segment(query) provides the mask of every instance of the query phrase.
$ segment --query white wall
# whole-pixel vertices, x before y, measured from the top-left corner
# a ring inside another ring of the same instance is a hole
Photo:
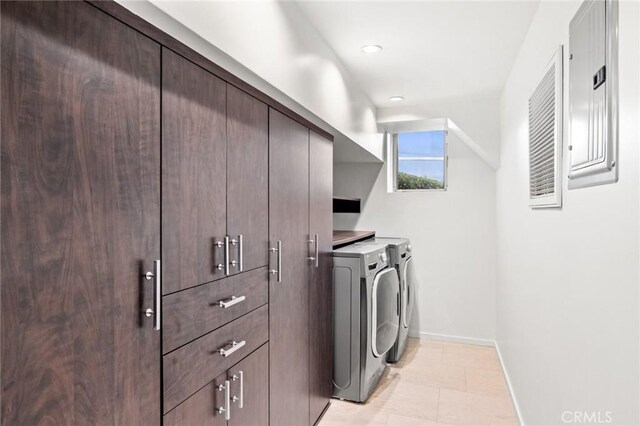
[[[416,273],[420,288],[417,292],[417,317],[412,323],[412,331],[425,334],[454,336],[482,340],[493,340],[495,335],[496,232],[495,215],[495,172],[449,132],[449,187],[447,191],[387,193],[386,167],[375,164],[334,164],[334,194],[343,196],[363,197],[363,210],[361,214],[334,214],[335,229],[375,230],[379,236],[398,236],[410,238],[414,249]]]
[[[260,1],[189,1],[187,8],[182,1],[117,0],[122,5],[211,60],[318,125],[328,124],[336,137],[336,152],[357,160],[370,161],[382,158],[382,139],[377,129],[374,106],[331,49],[294,2]],[[363,153],[349,144],[355,143],[366,149]]]
[[[614,424],[636,425],[640,423],[639,358],[640,309],[639,178],[639,103],[640,8],[637,2],[620,1],[620,180],[616,184],[565,192],[562,210],[533,211],[528,206],[527,97],[542,67],[546,64],[560,44],[565,44],[565,65],[568,58],[568,24],[581,2],[566,2],[542,2],[510,75],[502,96],[501,168],[497,176],[497,212],[499,257],[497,299],[497,338],[524,422],[529,425],[548,425],[563,424],[562,414],[566,411],[600,412],[603,422],[609,411]],[[566,160],[567,144],[565,139],[564,150]]]
[[[494,159],[499,163],[500,138],[500,93],[487,92],[483,94],[477,94],[460,98],[446,98],[434,100],[426,104],[389,107],[377,109],[378,124],[403,121],[438,118],[448,118],[457,124]]]

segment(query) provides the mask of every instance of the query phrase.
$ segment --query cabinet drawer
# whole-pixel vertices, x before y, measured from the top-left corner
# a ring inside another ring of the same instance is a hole
[[[267,268],[258,269],[169,295],[163,298],[163,353],[166,353],[207,333],[267,303],[268,299],[268,275]],[[230,301],[232,297],[245,299],[225,308],[220,305],[221,301]]]
[[[168,411],[197,391],[268,340],[268,305],[264,305],[242,317],[164,356],[163,361],[164,413]],[[231,342],[245,342],[243,346],[232,349]],[[221,354],[221,349],[234,351],[227,356]]]
[[[214,426],[256,426],[269,424],[268,410],[269,406],[268,359],[268,344],[265,344],[229,369],[172,410],[164,415],[163,424],[167,426],[209,425]],[[219,412],[219,408],[229,408],[230,421],[227,423],[224,412]],[[225,398],[225,383],[228,380],[230,386],[229,401]]]
[[[196,426],[200,425],[217,426],[227,426],[224,413],[218,412],[218,409],[225,406],[225,398],[224,389],[218,386],[224,386],[227,375],[225,372],[168,413],[163,416],[163,426]]]

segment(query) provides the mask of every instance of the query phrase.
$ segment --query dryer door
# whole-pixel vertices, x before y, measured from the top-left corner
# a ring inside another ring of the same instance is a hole
[[[394,344],[397,338],[399,326],[399,284],[398,275],[395,268],[386,268],[378,273],[374,279],[372,291],[372,349],[373,353],[376,357],[380,357],[386,353]]]
[[[414,302],[415,294],[415,276],[413,262],[413,257],[409,257],[405,262],[402,277],[403,277],[402,312],[402,323],[405,328],[408,328],[411,320],[412,311],[415,301]]]

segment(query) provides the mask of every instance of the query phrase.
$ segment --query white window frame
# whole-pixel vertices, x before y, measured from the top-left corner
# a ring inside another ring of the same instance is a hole
[[[393,192],[430,192],[447,191],[448,187],[448,167],[449,163],[448,148],[448,129],[429,129],[431,130],[398,132],[391,133],[392,159],[392,166]],[[421,189],[398,189],[398,163],[400,159],[416,161],[437,161],[442,160],[444,163],[443,184],[443,188]],[[444,150],[445,148],[444,157],[406,157],[400,158],[398,154],[398,135],[401,133],[423,133],[432,132],[435,131],[443,131],[445,135]]]

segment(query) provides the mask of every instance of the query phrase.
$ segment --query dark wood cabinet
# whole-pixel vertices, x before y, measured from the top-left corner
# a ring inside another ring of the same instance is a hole
[[[167,412],[240,360],[245,356],[268,341],[268,307],[264,306],[170,353],[163,358],[164,411]]]
[[[273,252],[271,259],[271,270],[280,270],[271,275],[269,288],[270,304],[270,423],[274,425],[300,425],[309,423],[309,265],[308,257],[309,203],[309,130],[305,127],[275,110],[270,109],[269,142],[269,211],[270,244],[272,248],[282,247],[279,252]]]
[[[198,391],[187,400],[164,415],[162,425],[167,426],[227,426],[227,421],[224,414],[218,411],[219,407],[224,407],[225,403],[225,391],[224,386],[228,376],[225,372]]]
[[[256,426],[269,424],[269,357],[268,344],[263,346],[241,361],[228,371],[228,377],[231,386],[232,410],[228,426]],[[242,399],[242,407],[240,403]]]
[[[1,198],[2,232],[1,291],[2,425],[160,424],[160,333],[153,330],[153,321],[142,313],[152,305],[152,284],[141,276],[160,255],[160,45],[87,3],[63,2],[2,2],[1,7]]]
[[[202,425],[225,426],[257,426],[269,424],[268,412],[269,406],[268,381],[268,367],[269,359],[268,344],[264,344],[228,370],[218,376],[164,416],[163,421],[164,426],[198,426]]]
[[[242,249],[242,271],[248,271],[268,264],[268,177],[268,106],[229,84],[227,94],[227,232],[231,239],[239,240],[239,236],[242,235],[242,248],[237,241],[231,248],[231,259],[236,262],[230,269],[231,274],[241,271],[239,255]]]
[[[162,230],[163,294],[167,294],[224,277],[224,258],[224,246],[215,243],[223,243],[227,231],[226,226],[226,130],[227,126],[226,103],[227,83],[186,59],[163,47],[162,54]]]
[[[331,178],[331,136],[299,115],[225,71],[114,2],[1,1],[0,5],[1,33],[1,97],[0,178],[1,248],[0,291],[1,421],[3,425],[57,424],[136,425],[302,425],[315,422],[327,403],[331,388],[331,296],[330,292]],[[219,409],[224,406],[226,392],[231,396],[229,421]]]
[[[332,207],[333,181],[333,146],[331,141],[314,132],[310,132],[309,149],[310,154],[309,183],[310,214],[309,232],[314,242],[312,257],[316,258],[311,268],[309,305],[310,343],[310,424],[314,424],[324,411],[328,404],[333,391],[332,380],[333,376],[332,295],[332,280],[333,268],[332,245],[333,223]]]
[[[163,49],[163,200],[163,230],[164,294],[169,293],[267,265],[268,259],[268,106],[248,94],[230,85],[188,60],[167,49]]]
[[[163,298],[163,353],[167,353],[204,335],[252,311],[268,302],[268,274],[266,268],[259,268],[254,270],[225,279],[171,294]]]

